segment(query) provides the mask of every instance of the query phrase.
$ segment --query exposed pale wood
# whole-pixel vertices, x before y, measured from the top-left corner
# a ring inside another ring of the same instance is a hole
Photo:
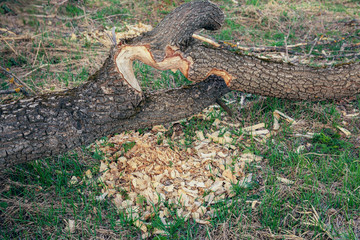
[[[193,34],[192,37],[201,41],[206,42],[214,46],[215,47],[220,47],[221,45],[213,40],[202,36],[197,34]]]
[[[174,71],[179,70],[187,77],[188,75],[188,69],[191,61],[190,57],[189,59],[184,58],[181,54],[176,53],[176,50],[168,46],[166,50],[167,53],[165,58],[161,61],[156,61],[153,56],[148,46],[141,45],[139,46],[130,46],[126,45],[124,46],[120,46],[118,53],[115,56],[115,58],[117,69],[122,76],[129,85],[134,88],[137,92],[141,92],[141,89],[137,79],[135,77],[133,69],[132,64],[134,60],[138,60],[148,65],[160,70],[168,70],[170,69]]]

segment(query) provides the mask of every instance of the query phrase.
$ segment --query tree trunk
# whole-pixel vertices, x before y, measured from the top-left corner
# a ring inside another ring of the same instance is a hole
[[[0,106],[0,167],[6,167],[14,164],[63,153],[77,146],[86,145],[103,136],[126,130],[146,127],[187,117],[198,112],[232,89],[262,95],[293,99],[308,99],[312,100],[332,98],[339,98],[360,93],[360,65],[352,64],[331,68],[314,68],[276,63],[233,53],[223,49],[206,46],[192,37],[193,33],[202,28],[213,30],[219,29],[224,19],[223,13],[217,6],[207,1],[198,1],[184,4],[172,12],[152,31],[133,39],[123,40],[111,50],[110,55],[100,70],[90,77],[87,83],[77,88],[60,93],[27,98]],[[175,70],[179,69],[187,78],[199,83],[181,88],[153,93],[144,93],[133,73],[132,64],[133,60],[139,60],[155,68],[162,70],[170,69]]]

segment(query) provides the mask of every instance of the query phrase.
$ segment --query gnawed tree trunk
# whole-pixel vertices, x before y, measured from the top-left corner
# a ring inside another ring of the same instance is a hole
[[[206,46],[192,37],[193,33],[202,28],[213,30],[219,29],[224,19],[223,12],[215,5],[205,0],[182,5],[167,16],[154,30],[134,39],[124,40],[115,47],[101,69],[92,76],[86,84],[77,88],[61,93],[28,98],[0,106],[0,167],[6,167],[14,164],[63,153],[77,146],[89,144],[99,137],[126,130],[146,127],[183,118],[198,112],[232,89],[261,95],[300,100],[305,99],[313,100],[344,97],[360,93],[360,65],[356,64],[343,65],[335,68],[315,68],[276,63],[233,53],[223,49]],[[133,60],[139,60],[158,69],[178,69],[189,79],[199,83],[181,88],[153,93],[144,93],[133,73],[132,64]]]

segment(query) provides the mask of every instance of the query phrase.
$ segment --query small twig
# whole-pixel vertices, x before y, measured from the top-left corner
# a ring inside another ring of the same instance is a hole
[[[44,64],[34,69],[22,76],[22,78],[24,78],[31,74],[32,73],[38,70],[39,69],[44,68],[42,67],[48,66],[48,64]]]
[[[114,26],[112,29],[112,40],[115,47],[117,44],[116,36],[115,31],[116,27]]]
[[[15,36],[17,35],[13,32],[5,28],[0,28],[0,31],[3,32],[7,33],[11,35]]]
[[[322,156],[338,156],[340,155],[330,154],[322,154],[311,152],[309,152],[307,153],[301,154],[305,156],[307,155],[311,155]]]
[[[287,41],[289,37],[290,33],[290,27],[287,35],[284,39],[285,51],[285,61],[288,62],[289,62],[289,57],[288,46]]]
[[[5,94],[9,94],[21,92],[18,90],[18,92],[15,88],[14,90],[0,90],[0,95]]]
[[[317,44],[318,40],[318,38],[316,38],[308,54],[306,54],[306,56],[304,57],[306,57],[310,56],[314,48]],[[322,36],[320,39],[321,41]]]
[[[68,3],[68,0],[64,0],[64,1],[57,3],[55,3],[55,5],[60,6],[66,3],[67,1]]]
[[[42,49],[43,49],[48,61],[49,63],[50,61],[50,59],[48,54],[44,46],[44,43]],[[46,48],[49,49],[51,48]]]
[[[317,56],[317,58],[322,59],[327,59],[332,58],[337,59],[335,58],[351,57],[355,57],[360,56],[360,53],[351,53],[347,54],[338,55],[322,56]]]
[[[20,36],[8,37],[4,37],[0,38],[0,40],[19,40],[28,39],[32,39],[35,37],[33,36],[23,35],[25,36]]]
[[[216,98],[216,102],[220,107],[224,109],[224,111],[226,111],[229,116],[232,117],[233,115],[232,111],[231,110],[220,98]]]
[[[15,54],[16,55],[18,56],[18,54],[14,48],[4,39],[0,39],[2,40],[6,43]]]
[[[40,18],[55,18],[61,20],[69,21],[74,20],[78,20],[83,18],[87,16],[85,15],[83,15],[70,18],[66,17],[60,17],[56,15],[52,14],[53,15],[46,15],[30,14],[25,14],[23,15],[28,16]]]
[[[115,17],[120,16],[132,16],[129,14],[113,14],[115,15],[110,15],[103,18],[107,18],[106,19]],[[97,17],[95,20],[98,19]]]
[[[220,47],[221,45],[213,40],[196,34],[193,34],[192,37],[201,41],[206,42],[216,47]]]
[[[85,18],[86,24],[89,25],[88,19],[87,16],[85,9],[85,6],[82,7],[82,8]]]
[[[115,31],[116,27],[113,27],[112,30],[112,36],[110,36],[105,30],[104,32],[113,44],[113,46],[116,46],[117,44]]]
[[[322,38],[319,40],[316,39],[314,42],[308,43],[299,43],[291,45],[287,45],[283,47],[274,46],[250,47],[244,46],[240,46],[236,44],[230,43],[225,41],[225,42],[220,41],[220,43],[230,46],[230,47],[238,49],[243,51],[254,52],[279,52],[286,51],[286,46],[288,50],[288,53],[292,53],[289,49],[298,47],[307,46],[311,45],[315,47],[314,44],[317,45],[327,45],[333,43],[337,41],[321,41]],[[355,48],[360,47],[360,43],[355,43],[357,44],[348,44],[344,47],[349,48]],[[287,37],[286,41],[289,38]],[[336,40],[339,41],[341,40]],[[312,50],[310,53],[311,54]]]
[[[37,49],[35,57],[33,61],[32,67],[34,67],[34,65],[35,65],[38,54],[42,40],[40,40],[39,45]]]
[[[10,71],[9,71],[1,66],[0,65],[0,69],[4,72],[11,77],[12,77],[18,82],[25,87],[32,93],[35,95],[36,95],[36,92],[30,88],[27,84],[17,77],[15,74]]]
[[[20,92],[24,94],[25,96],[29,96],[28,95],[27,91],[23,88],[15,88],[17,89],[5,90],[0,90],[0,95],[7,94],[19,93]]]

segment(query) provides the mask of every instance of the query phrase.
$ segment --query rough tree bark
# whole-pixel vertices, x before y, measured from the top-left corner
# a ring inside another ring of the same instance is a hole
[[[344,97],[360,93],[360,65],[352,64],[331,68],[315,68],[276,63],[230,52],[226,50],[205,45],[192,37],[193,33],[202,28],[213,30],[220,28],[224,18],[223,14],[217,6],[207,1],[198,1],[185,4],[174,10],[152,31],[133,39],[123,40],[111,50],[108,58],[100,70],[95,73],[83,86],[60,93],[27,98],[0,106],[0,167],[6,167],[15,164],[62,153],[72,149],[77,146],[89,144],[99,137],[126,130],[146,127],[183,118],[198,112],[232,89],[257,94],[282,98],[312,100]],[[188,79],[199,83],[181,88],[153,93],[144,93],[133,73],[132,63],[135,59],[161,70],[170,69],[174,70],[179,69]]]

